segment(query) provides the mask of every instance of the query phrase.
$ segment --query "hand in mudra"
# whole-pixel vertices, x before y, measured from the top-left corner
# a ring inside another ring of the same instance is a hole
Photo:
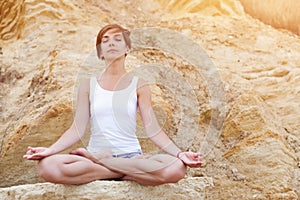
[[[202,159],[202,155],[201,153],[187,152],[181,152],[179,153],[178,153],[177,157],[182,160],[183,163],[188,166],[193,168],[202,166],[204,163]]]
[[[44,147],[28,147],[27,150],[26,154],[22,157],[29,160],[40,160],[44,158],[54,154],[54,151],[52,149]]]

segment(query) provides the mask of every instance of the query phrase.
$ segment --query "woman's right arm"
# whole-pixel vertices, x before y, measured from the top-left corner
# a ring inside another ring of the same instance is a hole
[[[70,147],[80,140],[84,134],[90,117],[89,104],[89,80],[83,80],[79,86],[77,97],[77,106],[75,116],[72,124],[70,128],[52,145],[48,148],[42,147],[28,147],[26,154],[23,157],[30,160],[38,160],[43,158],[60,152]]]

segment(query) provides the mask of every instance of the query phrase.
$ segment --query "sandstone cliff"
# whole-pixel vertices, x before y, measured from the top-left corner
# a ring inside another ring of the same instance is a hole
[[[146,3],[140,0],[128,1],[43,0],[7,1],[1,5],[0,42],[0,106],[1,116],[0,137],[1,141],[0,166],[0,187],[0,196],[11,198],[23,196],[25,190],[28,195],[23,199],[44,198],[31,191],[34,187],[43,188],[45,198],[53,195],[53,191],[70,192],[71,198],[86,186],[70,189],[50,184],[41,184],[35,170],[35,162],[22,160],[22,156],[28,146],[47,146],[54,142],[69,126],[72,121],[77,86],[79,79],[95,72],[99,73],[103,66],[96,58],[94,48],[95,38],[99,28],[108,23],[119,23],[133,30],[133,38],[135,45],[128,57],[127,64],[128,69],[150,81],[154,96],[153,101],[154,107],[162,126],[180,147],[195,150],[200,150],[205,154],[206,164],[203,168],[188,170],[187,179],[177,185],[163,186],[153,189],[154,194],[160,195],[163,190],[177,191],[180,186],[184,188],[182,195],[166,193],[171,198],[193,198],[197,195],[211,199],[298,199],[300,195],[300,133],[299,129],[300,123],[300,37],[286,30],[273,28],[249,16],[244,10],[250,14],[260,14],[251,12],[255,6],[247,1],[224,0],[202,1],[167,1],[159,0]],[[145,197],[152,192],[133,183],[95,182],[92,187],[111,187],[132,196],[128,188],[133,187],[138,189]],[[144,136],[142,125],[139,120],[138,133],[145,152],[154,152],[158,151]],[[290,23],[287,27],[279,26],[269,23],[280,28],[286,28],[297,33],[297,24]],[[209,187],[201,186],[203,180],[198,176],[213,180]],[[289,7],[291,19],[298,19],[298,12]],[[271,10],[269,15],[261,14],[259,18],[263,21],[271,19]],[[85,146],[87,138],[77,145]],[[297,1],[289,1],[291,5],[297,5]],[[96,198],[92,192],[88,198]],[[194,185],[190,190],[187,185]],[[125,199],[126,195],[119,198]]]

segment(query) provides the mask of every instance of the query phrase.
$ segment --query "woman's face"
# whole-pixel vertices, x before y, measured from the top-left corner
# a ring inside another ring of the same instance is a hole
[[[103,35],[101,43],[101,53],[105,60],[113,60],[125,55],[126,51],[127,53],[128,48],[124,39],[122,32],[121,32],[117,29],[110,29]]]

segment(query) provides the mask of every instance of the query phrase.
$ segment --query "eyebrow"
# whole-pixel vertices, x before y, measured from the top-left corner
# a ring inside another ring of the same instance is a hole
[[[102,39],[103,38],[107,38],[111,36],[112,37],[118,36],[122,36],[122,35],[121,31],[120,33],[118,33],[107,35],[103,35]]]

